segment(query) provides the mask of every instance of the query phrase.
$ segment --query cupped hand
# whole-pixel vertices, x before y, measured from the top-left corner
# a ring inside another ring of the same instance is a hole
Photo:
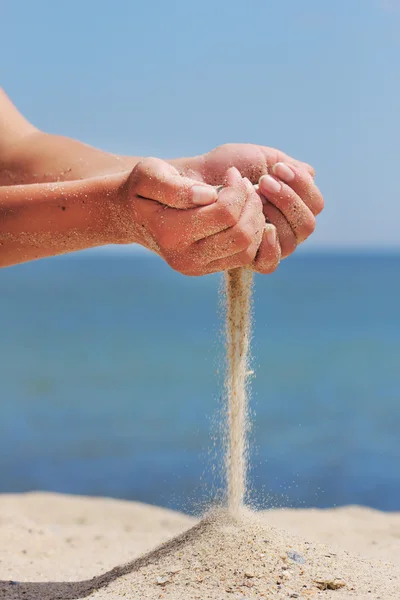
[[[119,242],[137,241],[161,255],[172,268],[186,275],[201,275],[254,264],[262,240],[264,249],[262,259],[273,270],[279,262],[280,250],[274,226],[265,223],[262,199],[248,179],[242,177],[237,169],[229,168],[224,176],[224,188],[218,193],[215,187],[199,179],[195,180],[187,174],[180,172],[171,164],[155,158],[147,158],[137,165],[121,187],[119,198]]]
[[[227,170],[233,166],[240,172],[241,176],[248,179],[254,184],[259,184],[258,192],[263,203],[263,211],[266,222],[275,226],[282,259],[288,256],[315,230],[315,217],[322,211],[324,204],[323,197],[314,182],[314,171],[312,167],[291,157],[276,149],[249,144],[225,144],[204,155],[185,159],[179,159],[171,161],[181,174],[201,182],[213,185],[221,185],[225,183]],[[254,265],[255,270],[264,273],[270,273],[278,264],[271,259],[271,246],[274,230],[267,227],[264,234]]]

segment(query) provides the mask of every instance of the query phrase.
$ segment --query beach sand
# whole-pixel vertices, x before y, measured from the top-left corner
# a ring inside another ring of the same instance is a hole
[[[325,510],[273,510],[253,516],[245,515],[239,524],[234,524],[226,517],[209,519],[199,525],[196,519],[179,513],[138,503],[98,498],[89,498],[40,493],[0,496],[0,598],[45,600],[85,598],[114,600],[121,599],[236,599],[293,598],[382,599],[400,599],[400,513],[381,513],[367,508],[353,507]],[[184,534],[155,552],[156,546],[180,534]]]

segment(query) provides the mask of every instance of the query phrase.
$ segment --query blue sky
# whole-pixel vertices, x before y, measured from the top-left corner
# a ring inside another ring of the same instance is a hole
[[[202,153],[225,141],[250,142],[275,146],[316,166],[318,183],[325,194],[327,206],[311,244],[331,246],[400,246],[400,0],[275,0],[204,0],[198,3],[185,0],[121,0],[117,1],[71,0],[63,3],[52,0],[3,0],[0,47],[1,84],[27,117],[44,130],[72,136],[114,152],[170,157]]]

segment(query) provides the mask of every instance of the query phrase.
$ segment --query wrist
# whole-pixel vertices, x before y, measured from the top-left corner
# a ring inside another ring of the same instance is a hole
[[[89,207],[90,219],[89,228],[99,240],[101,245],[116,244],[121,243],[121,225],[123,209],[123,202],[121,202],[123,194],[123,190],[127,177],[127,173],[118,173],[87,180],[91,187],[89,198]]]
[[[105,193],[102,194],[102,215],[101,222],[103,223],[102,227],[107,244],[132,244],[136,243],[144,246],[150,248],[145,228],[138,217],[135,204],[136,194],[132,188],[131,177],[131,171],[128,171],[107,177]]]
[[[49,199],[47,206],[43,206],[44,212],[41,220],[43,221],[44,214],[53,215],[61,209],[62,213],[62,219],[54,219],[54,226],[61,235],[64,231],[67,237],[75,237],[77,245],[82,248],[86,248],[116,243],[116,215],[118,208],[119,191],[124,178],[122,173],[89,178],[78,181],[67,182],[47,185],[48,190],[56,192],[54,198]]]

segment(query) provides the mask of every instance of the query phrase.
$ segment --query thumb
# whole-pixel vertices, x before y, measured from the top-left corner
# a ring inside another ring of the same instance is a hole
[[[185,209],[208,205],[214,203],[217,198],[217,191],[214,187],[180,175],[178,171],[170,164],[162,160],[155,158],[147,158],[136,165],[131,174],[130,179],[131,184],[135,193],[143,198],[149,199],[158,202],[167,206],[179,209]]]

